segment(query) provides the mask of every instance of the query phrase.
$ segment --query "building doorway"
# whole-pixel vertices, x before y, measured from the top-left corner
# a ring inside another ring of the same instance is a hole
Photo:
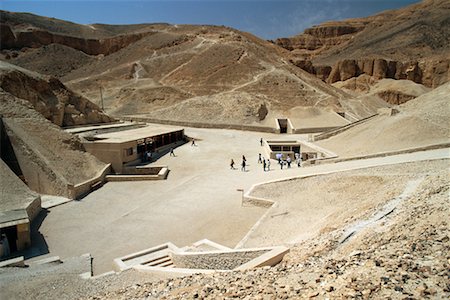
[[[10,253],[16,252],[18,250],[17,247],[17,236],[18,238],[17,231],[17,227],[15,226],[11,226],[9,227],[1,228],[0,231],[0,237],[4,234],[5,234],[8,240],[9,247]]]
[[[287,133],[288,125],[288,120],[286,119],[277,119],[280,129],[280,133],[282,134]]]

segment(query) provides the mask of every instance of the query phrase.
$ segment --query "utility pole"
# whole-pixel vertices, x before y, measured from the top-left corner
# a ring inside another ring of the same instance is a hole
[[[102,87],[100,83],[100,92],[101,104],[101,108],[103,112],[104,110],[104,104],[103,100]]]

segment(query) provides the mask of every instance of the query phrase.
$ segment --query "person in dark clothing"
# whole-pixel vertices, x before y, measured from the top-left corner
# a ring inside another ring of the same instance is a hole
[[[246,165],[246,161],[244,160],[243,159],[241,166],[241,171],[245,171],[243,172],[247,171],[245,169]]]
[[[234,170],[235,169],[234,166],[235,163],[233,159],[231,159],[230,166],[230,168]]]
[[[258,163],[262,163],[262,160],[261,153],[259,153]]]
[[[174,156],[175,157],[174,151],[173,147],[171,148],[170,149],[170,156]]]
[[[267,161],[263,160],[263,170],[266,171],[266,162]]]
[[[263,146],[263,139],[261,137],[260,141],[260,145]]]

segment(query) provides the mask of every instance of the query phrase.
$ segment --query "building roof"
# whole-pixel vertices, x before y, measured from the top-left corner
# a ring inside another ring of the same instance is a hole
[[[27,185],[14,174],[4,162],[0,158],[0,224],[3,223],[15,221],[21,219],[28,218],[26,210],[30,204],[40,197],[38,194],[30,190]]]
[[[168,126],[151,125],[140,128],[120,131],[114,132],[95,135],[96,140],[93,142],[98,143],[122,143],[160,135],[178,131],[182,130],[184,129],[180,127]]]

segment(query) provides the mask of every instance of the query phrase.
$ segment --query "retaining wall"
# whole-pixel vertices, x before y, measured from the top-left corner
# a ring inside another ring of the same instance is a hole
[[[270,249],[258,250],[248,250],[235,250],[224,252],[216,252],[182,253],[171,253],[172,260],[177,268],[200,269],[232,270],[270,251]]]
[[[84,182],[75,185],[71,184],[67,185],[70,199],[77,199],[87,194],[93,189],[94,185],[98,184],[103,183],[106,181],[106,175],[110,173],[111,171],[111,164],[107,164],[96,176]]]
[[[251,131],[264,132],[273,133],[277,133],[275,128],[260,126],[249,125],[235,124],[228,124],[193,122],[179,121],[169,120],[165,120],[150,118],[143,117],[139,117],[121,116],[120,119],[128,121],[134,121],[150,123],[163,124],[179,126],[191,127],[196,128],[202,128],[225,129],[231,129]]]
[[[377,114],[365,118],[357,121],[344,126],[339,127],[330,129],[326,130],[321,134],[314,136],[314,141],[322,140],[338,134],[347,130],[357,125],[365,122],[379,115]]]

